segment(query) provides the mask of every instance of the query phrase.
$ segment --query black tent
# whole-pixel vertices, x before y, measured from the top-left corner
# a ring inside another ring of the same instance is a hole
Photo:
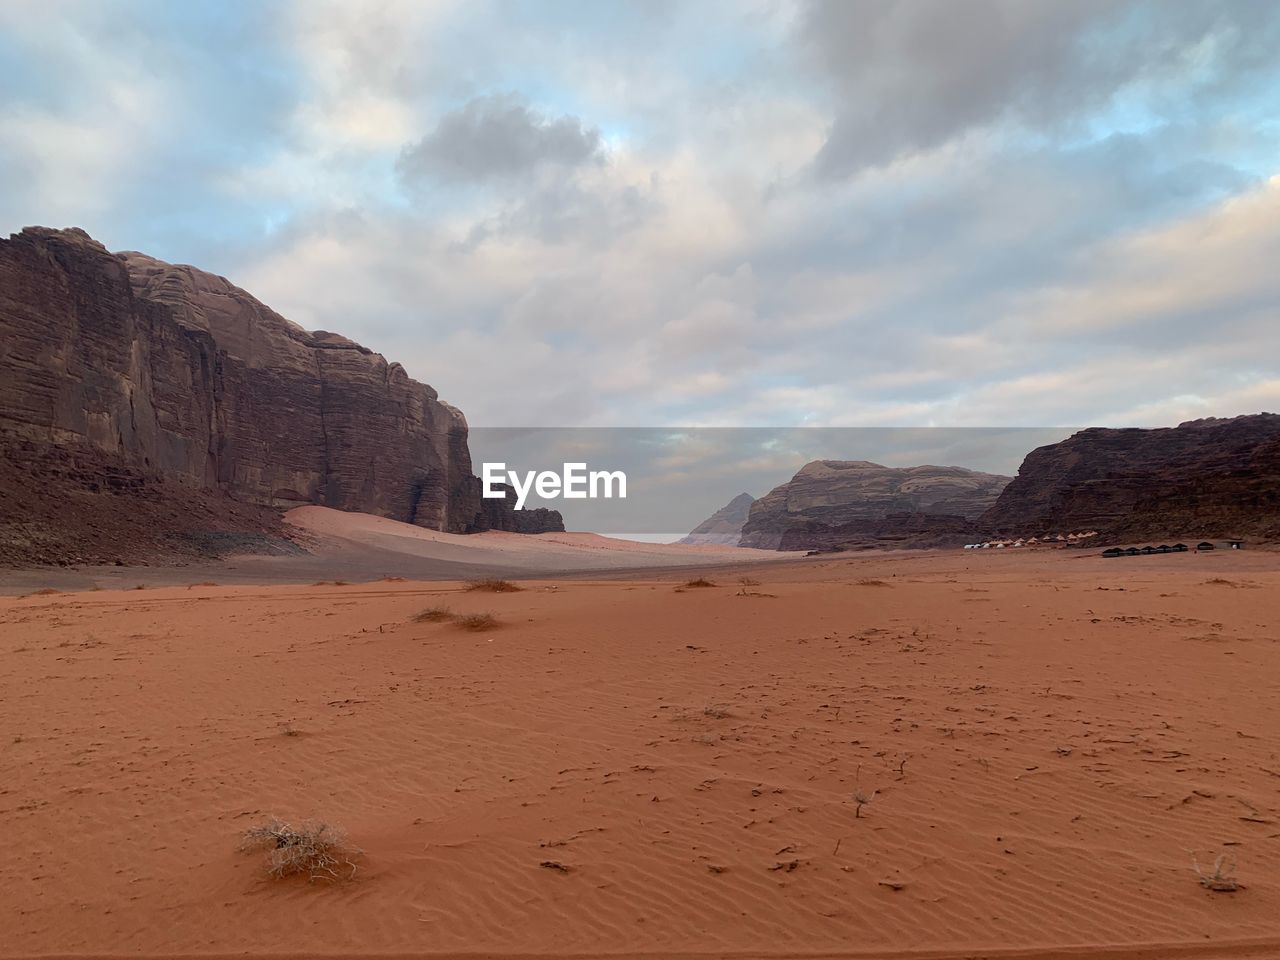
[[[1113,547],[1103,551],[1102,556],[1108,558],[1120,557],[1124,555],[1124,551],[1118,547]]]
[[[1199,551],[1207,551],[1214,550],[1216,546],[1212,543],[1207,541],[1202,541],[1197,545],[1196,550]]]

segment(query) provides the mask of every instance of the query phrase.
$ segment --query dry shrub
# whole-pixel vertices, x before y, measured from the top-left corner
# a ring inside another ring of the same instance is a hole
[[[523,588],[518,585],[506,580],[493,578],[467,580],[466,591],[500,593],[520,592]]]
[[[355,877],[357,859],[362,851],[351,845],[342,830],[323,822],[304,821],[296,826],[274,817],[265,823],[251,828],[243,835],[240,848],[243,853],[265,848],[267,855],[267,872],[272,878],[279,879],[304,873],[310,881],[320,880],[335,881]]]
[[[759,585],[760,581],[752,577],[744,576],[738,579],[740,587],[736,595],[742,597],[772,598],[777,595],[765,593],[752,589],[754,587]]]
[[[714,582],[702,577],[699,577],[685,582],[684,586],[688,588],[708,588],[717,586]]]
[[[481,632],[496,628],[499,624],[497,618],[489,613],[476,613],[458,616],[455,621],[461,628],[474,632]]]
[[[423,610],[413,616],[412,620],[416,622],[444,622],[455,618],[455,616],[448,607],[440,606],[435,606]]]
[[[1201,885],[1212,892],[1235,892],[1243,887],[1235,876],[1236,861],[1224,852],[1218,856],[1213,863],[1211,872],[1203,870],[1194,854],[1192,855],[1193,863]]]
[[[216,582],[212,581],[204,581],[191,584],[188,588],[189,590],[198,587],[216,587],[220,585]]]
[[[56,588],[46,587],[32,592],[30,596],[43,596],[59,594],[62,592]]]
[[[887,587],[891,585],[882,580],[871,578],[862,578],[857,581],[857,585],[879,587]]]

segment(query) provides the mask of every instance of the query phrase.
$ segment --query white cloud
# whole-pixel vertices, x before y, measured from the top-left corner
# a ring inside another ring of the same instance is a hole
[[[1171,417],[1270,402],[1276,381],[1280,187],[1269,176],[1280,132],[1263,107],[1280,93],[1278,69],[1260,55],[1280,20],[1266,5],[1168,7],[1098,0],[1052,11],[999,0],[957,11],[949,4],[777,2],[619,5],[601,19],[560,6],[385,0],[298,2],[220,31],[214,44],[173,24],[128,24],[97,43],[113,20],[85,4],[40,20],[0,7],[0,23],[48,64],[47,96],[10,95],[0,103],[0,210],[14,220],[85,224],[112,244],[185,260],[207,235],[205,267],[227,275],[297,322],[346,334],[401,362],[479,424],[1076,424]],[[156,81],[176,63],[175,83]]]

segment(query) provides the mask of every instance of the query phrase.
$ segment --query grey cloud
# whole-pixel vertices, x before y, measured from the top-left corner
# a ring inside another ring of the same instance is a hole
[[[797,35],[742,11],[778,6],[771,1],[671,7],[638,34],[616,17],[542,19],[543,7],[517,25],[491,5],[460,5],[452,12],[372,0],[338,5],[321,19],[303,2],[286,24],[319,26],[275,52],[264,27],[251,64],[284,63],[291,50],[306,55],[307,75],[266,85],[219,44],[133,28],[155,54],[115,36],[91,58],[80,57],[80,29],[56,58],[37,41],[6,73],[25,80],[4,93],[24,108],[1,113],[0,208],[12,228],[37,221],[78,222],[105,241],[224,272],[299,323],[341,331],[403,363],[479,424],[1174,422],[1173,411],[1242,412],[1278,403],[1274,208],[1252,207],[1247,194],[1274,172],[1280,134],[1272,120],[1280,7],[1251,3],[996,0],[808,3]],[[457,108],[389,141],[352,142],[344,111],[378,126],[385,106],[395,131],[444,96]],[[590,107],[541,109],[516,95],[467,98],[532,78],[545,94]],[[191,84],[155,85],[155,67],[188,58],[203,48]],[[139,108],[126,125],[110,96],[119,89]],[[378,176],[405,143],[399,184]],[[570,111],[610,120],[611,141]],[[1260,210],[1243,243],[1228,243],[1252,209]],[[400,185],[427,188],[405,205]],[[74,112],[47,105],[62,90]],[[816,177],[804,175],[825,139]],[[46,73],[38,98],[25,87]],[[1184,221],[1187,235],[1160,232]]]
[[[547,117],[513,95],[475,97],[460,109],[445,115],[434,130],[402,152],[398,168],[407,181],[437,178],[448,181],[484,181],[517,176],[541,167],[572,168],[601,160],[603,156],[600,132],[574,116]]]
[[[830,135],[815,161],[818,174],[839,177],[911,152],[936,147],[978,129],[1010,119],[1041,131],[1060,127],[1108,104],[1117,93],[1131,84],[1143,83],[1150,108],[1176,111],[1189,94],[1207,97],[1227,93],[1259,70],[1273,69],[1280,22],[1270,2],[1212,3],[1202,0],[1173,3],[1127,3],[1120,0],[1074,0],[1070,3],[1029,3],[1022,0],[904,0],[810,0],[800,24],[801,47],[830,82],[835,101]]]

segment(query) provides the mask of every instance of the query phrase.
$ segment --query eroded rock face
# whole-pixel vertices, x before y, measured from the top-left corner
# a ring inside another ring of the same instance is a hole
[[[926,549],[956,547],[979,539],[980,525],[975,521],[957,514],[905,513],[889,513],[882,518],[864,518],[832,526],[814,522],[790,527],[783,533],[778,549],[784,551],[799,550],[825,552],[878,549]]]
[[[737,496],[679,541],[683,544],[701,545],[721,545],[734,546],[738,544],[754,498],[745,492]]]
[[[133,253],[113,255],[82,231],[30,228],[0,244],[0,442],[101,453],[124,467],[229,496],[243,503],[282,507],[311,503],[376,514],[450,532],[531,527],[563,529],[557,514],[519,519],[499,501],[481,504],[479,482],[472,476],[465,418],[428,387],[409,378],[402,367],[337,334],[304,331],[221,277]]]
[[[789,481],[753,503],[739,543],[745,547],[798,550],[867,546],[946,546],[965,542],[972,520],[985,513],[1011,478],[948,466],[887,467],[870,462],[821,460],[808,463]],[[930,518],[951,518],[947,522]]]
[[[1102,536],[1093,543],[1144,538],[1233,537],[1280,538],[1280,415],[1265,413],[1226,419],[1214,418],[1187,422],[1173,428],[1147,429],[1090,428],[1059,443],[1040,447],[1028,454],[1012,482],[981,521],[989,534],[1031,535],[1096,529]]]

